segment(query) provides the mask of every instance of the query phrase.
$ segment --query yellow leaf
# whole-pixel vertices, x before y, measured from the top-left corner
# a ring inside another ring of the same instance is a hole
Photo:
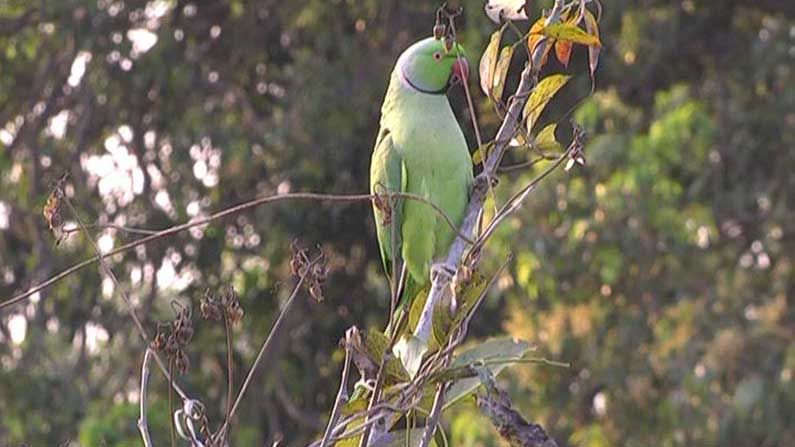
[[[493,141],[487,143],[475,150],[472,156],[473,164],[477,165],[483,163],[484,159],[487,157],[490,150],[494,143]]]
[[[539,33],[550,38],[591,46],[601,47],[601,43],[598,37],[589,33],[570,22],[563,23],[555,23],[544,27]]]
[[[542,37],[541,33],[544,28],[546,18],[540,18],[534,23],[530,29],[528,37],[528,47],[533,54],[536,46]]]
[[[503,32],[505,28],[504,26],[493,33],[489,43],[481,58],[479,65],[479,72],[481,88],[486,95],[489,95],[491,89],[499,51],[499,47]]]
[[[545,153],[554,152],[558,152],[563,148],[556,139],[555,132],[557,124],[555,122],[544,127],[538,134],[535,139],[535,144],[538,149]]]
[[[480,148],[479,148],[475,150],[475,151],[472,155],[472,161],[474,165],[481,164],[483,161],[483,154]]]
[[[523,114],[527,121],[527,128],[528,132],[532,132],[533,127],[541,113],[551,99],[567,82],[572,77],[567,75],[555,74],[542,79],[536,86],[530,95],[524,109]]]
[[[513,46],[505,46],[501,51],[496,66],[493,82],[492,97],[497,103],[501,100],[504,89],[506,77],[513,53]]]

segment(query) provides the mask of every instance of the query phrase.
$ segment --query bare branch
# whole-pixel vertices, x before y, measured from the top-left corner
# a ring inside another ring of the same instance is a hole
[[[233,382],[233,346],[232,339],[231,322],[226,309],[223,309],[223,320],[225,332],[227,357],[227,402],[225,418],[228,421],[231,417],[232,396],[234,391]],[[225,432],[221,437],[221,444],[223,444],[226,436]]]
[[[426,428],[420,441],[419,447],[428,447],[438,425],[439,420],[444,402],[444,395],[448,386],[448,383],[440,383],[435,396],[433,406],[426,422]]]
[[[435,204],[427,199],[417,195],[406,193],[389,192],[382,194],[351,194],[347,195],[312,193],[294,193],[263,196],[222,210],[204,218],[196,219],[162,230],[121,246],[106,253],[104,258],[125,252],[158,239],[174,235],[194,227],[201,226],[261,205],[278,202],[306,200],[328,202],[347,202],[370,201],[383,197],[401,198],[418,201],[432,207],[458,235],[461,240],[468,244],[473,244],[472,240],[459,231],[451,219]],[[56,283],[74,273],[99,261],[102,256],[98,255],[80,262],[19,294],[7,300],[0,303],[0,311],[23,301],[32,295]]]
[[[152,235],[158,233],[157,231],[138,228],[128,227],[112,224],[85,224],[86,228],[93,229],[114,229],[123,232],[134,234]],[[62,228],[63,233],[67,235],[76,232],[80,232],[80,227],[75,225],[74,227]]]
[[[307,268],[305,272],[300,276],[298,281],[294,287],[286,303],[282,309],[265,341],[263,343],[240,389],[228,416],[219,430],[216,435],[216,439],[220,439],[226,435],[230,422],[234,415],[257,369],[262,362],[265,353],[270,346],[276,334],[281,330],[285,316],[291,308],[300,289],[312,268]],[[310,267],[319,260],[321,255],[311,262]]]
[[[151,342],[151,339],[137,314],[130,298],[122,288],[120,283],[112,270],[105,261],[106,255],[102,255],[97,244],[88,232],[88,231],[79,215],[69,199],[58,186],[56,192],[65,203],[77,222],[86,238],[90,243],[104,272],[113,281],[116,290],[122,298],[126,305],[128,314],[133,321],[140,336],[148,347]],[[170,388],[177,392],[177,393],[183,401],[189,400],[188,396],[178,385],[174,383],[172,375],[156,352],[153,352],[154,358],[160,370],[168,380],[170,384]]]
[[[350,349],[346,345],[345,350],[346,354],[340,381],[340,385],[329,421],[320,444],[320,447],[327,447],[329,443],[329,439],[336,422],[340,414],[342,406],[347,402],[348,398],[347,384],[351,360]]]
[[[144,447],[151,447],[153,446],[149,432],[147,417],[147,395],[149,375],[149,364],[151,357],[152,349],[147,348],[145,352],[144,358],[142,366],[140,392],[140,416],[137,424],[142,437]]]
[[[513,447],[557,447],[557,443],[550,437],[540,425],[527,422],[517,411],[512,408],[510,399],[507,393],[499,388],[491,375],[485,367],[480,370],[481,381],[485,388],[485,392],[477,396],[477,404],[480,409],[491,421],[498,433]]]

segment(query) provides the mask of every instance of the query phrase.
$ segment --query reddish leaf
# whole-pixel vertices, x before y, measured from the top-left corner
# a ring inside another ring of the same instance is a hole
[[[569,63],[573,45],[572,42],[564,41],[558,41],[555,45],[556,56],[561,63],[566,67],[567,67]]]

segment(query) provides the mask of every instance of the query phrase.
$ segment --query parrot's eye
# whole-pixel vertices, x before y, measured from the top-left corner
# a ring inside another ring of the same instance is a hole
[[[440,61],[442,58],[442,53],[440,52],[434,52],[432,56],[435,61]]]

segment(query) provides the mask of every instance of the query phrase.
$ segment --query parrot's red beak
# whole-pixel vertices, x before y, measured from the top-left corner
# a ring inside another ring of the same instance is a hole
[[[464,56],[459,56],[452,66],[451,84],[454,85],[461,83],[466,83],[468,79],[469,65],[467,60]]]

